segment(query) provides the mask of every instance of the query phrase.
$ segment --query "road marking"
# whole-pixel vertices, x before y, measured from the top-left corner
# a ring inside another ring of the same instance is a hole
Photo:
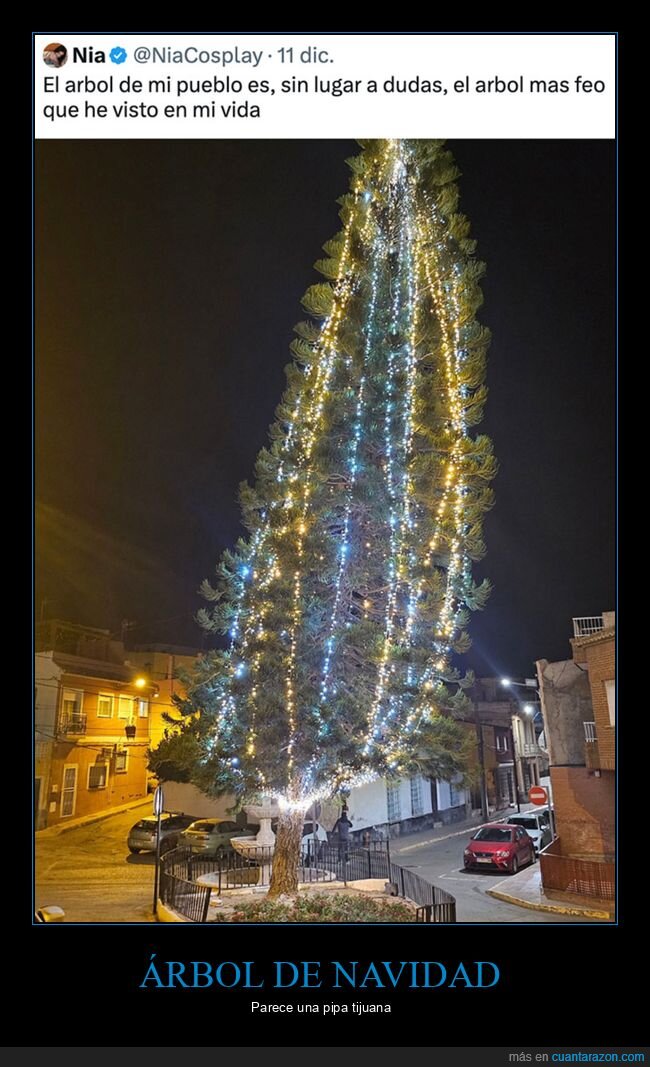
[[[479,823],[475,825],[456,832],[430,839],[398,849],[392,849],[397,854],[401,854],[444,841],[455,837],[462,836],[465,834],[472,833],[484,824]],[[522,809],[521,813],[515,814],[527,814],[535,808],[529,808],[527,809]],[[495,819],[494,822],[502,822],[506,819]]]
[[[412,851],[456,837],[470,833],[470,832],[477,827],[469,828],[442,836],[430,839],[414,844],[403,847],[399,851],[395,850],[396,854],[401,854]]]

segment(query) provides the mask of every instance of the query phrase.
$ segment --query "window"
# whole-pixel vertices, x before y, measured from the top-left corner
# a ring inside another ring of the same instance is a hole
[[[64,764],[61,794],[61,817],[67,817],[74,815],[76,803],[78,765]]]
[[[539,829],[538,816],[534,815],[530,816],[513,816],[508,819],[509,823],[523,827],[526,831],[530,830],[534,831]]]
[[[133,697],[121,695],[118,698],[118,718],[123,719],[131,719],[133,712]]]
[[[462,805],[465,799],[465,793],[464,788],[461,787],[459,783],[459,779],[458,777],[454,780],[449,782],[450,796],[450,807],[456,807]]]
[[[99,693],[97,700],[97,717],[110,718],[113,716],[113,711],[114,699],[112,695]]]
[[[478,830],[474,835],[472,840],[481,840],[485,841],[506,843],[513,839],[513,830],[507,827],[501,828],[494,826],[486,826]]]
[[[82,709],[83,697],[83,691],[64,689],[63,694],[63,702],[62,707],[65,718],[72,719],[80,717]]]
[[[401,781],[394,783],[387,783],[387,816],[389,822],[399,821],[401,817],[400,789]]]
[[[147,718],[149,713],[149,701],[145,699],[138,699],[138,716],[141,718]]]
[[[187,816],[178,816],[174,817],[169,817],[164,823],[166,829],[178,829],[180,830],[188,828],[193,822],[193,817]]]
[[[118,751],[115,756],[115,773],[127,773],[128,767],[128,753],[125,749],[124,751]]]
[[[102,789],[107,787],[108,775],[108,768],[107,764],[102,762],[93,764],[89,767],[88,782],[88,789]]]
[[[508,739],[506,734],[496,733],[496,745],[497,751],[504,752],[508,752]]]
[[[421,777],[418,775],[410,779],[411,812],[413,817],[423,814],[422,787],[422,782]]]
[[[611,726],[615,725],[616,694],[615,689],[615,680],[607,680],[605,684],[609,715],[609,721]]]

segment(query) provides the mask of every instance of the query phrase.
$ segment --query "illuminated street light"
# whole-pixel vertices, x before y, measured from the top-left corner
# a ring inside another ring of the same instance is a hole
[[[146,678],[140,676],[135,679],[133,684],[136,688],[140,689],[144,688],[147,684]]]

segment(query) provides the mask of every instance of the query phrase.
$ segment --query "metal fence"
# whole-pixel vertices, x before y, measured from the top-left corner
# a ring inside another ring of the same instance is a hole
[[[177,912],[189,921],[196,923],[206,923],[211,895],[211,888],[207,886],[201,886],[165,869],[165,864],[161,861],[159,896],[162,903]]]
[[[433,923],[456,923],[455,899],[449,894],[428,882],[412,871],[392,862],[387,843],[376,842],[364,847],[309,840],[302,845],[298,878],[301,883],[322,883],[340,881],[345,884],[368,879],[384,879],[395,887],[395,893],[406,897],[418,905],[415,921]],[[226,889],[268,885],[271,877],[273,846],[250,846],[245,857],[231,850],[213,858],[195,853],[184,847],[172,850],[161,858],[160,899],[191,922],[206,922],[211,893],[219,895]],[[212,885],[197,885],[197,880],[210,874]]]
[[[595,617],[573,617],[573,623],[574,637],[578,638],[592,635],[603,630],[604,623],[603,616],[597,616]]]
[[[450,894],[427,881],[413,871],[391,862],[390,867],[391,880],[396,887],[399,894],[406,897],[419,905],[416,915],[416,922],[433,923],[456,923],[456,902],[454,897]]]
[[[540,853],[541,876],[544,889],[595,898],[605,901],[613,900],[615,896],[615,862],[600,862],[574,858],[561,854],[561,841],[558,837],[554,842]]]

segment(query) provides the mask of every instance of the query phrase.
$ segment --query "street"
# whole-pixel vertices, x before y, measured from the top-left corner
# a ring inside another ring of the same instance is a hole
[[[72,829],[60,835],[36,834],[36,908],[55,904],[65,909],[65,922],[153,922],[152,901],[154,870],[154,854],[130,855],[126,843],[129,828],[140,818],[151,813],[151,798],[141,807]]]
[[[443,830],[423,832],[391,841],[391,855],[396,862],[450,893],[457,899],[457,922],[480,923],[512,923],[587,922],[594,921],[573,916],[534,910],[507,903],[489,896],[487,890],[508,879],[508,875],[502,872],[488,871],[465,872],[463,868],[463,852],[474,830],[470,828],[454,829],[453,824]]]
[[[126,843],[129,828],[151,809],[151,800],[141,807],[52,836],[37,834],[36,855],[36,907],[55,904],[64,908],[67,922],[152,922],[153,854],[130,855]],[[462,869],[463,850],[473,831],[467,827],[456,829],[452,825],[447,828],[420,832],[391,842],[391,853],[395,861],[449,892],[457,899],[457,921],[478,923],[557,922],[576,922],[589,921],[573,916],[530,910],[490,897],[486,891],[508,876],[494,871],[465,873]]]

